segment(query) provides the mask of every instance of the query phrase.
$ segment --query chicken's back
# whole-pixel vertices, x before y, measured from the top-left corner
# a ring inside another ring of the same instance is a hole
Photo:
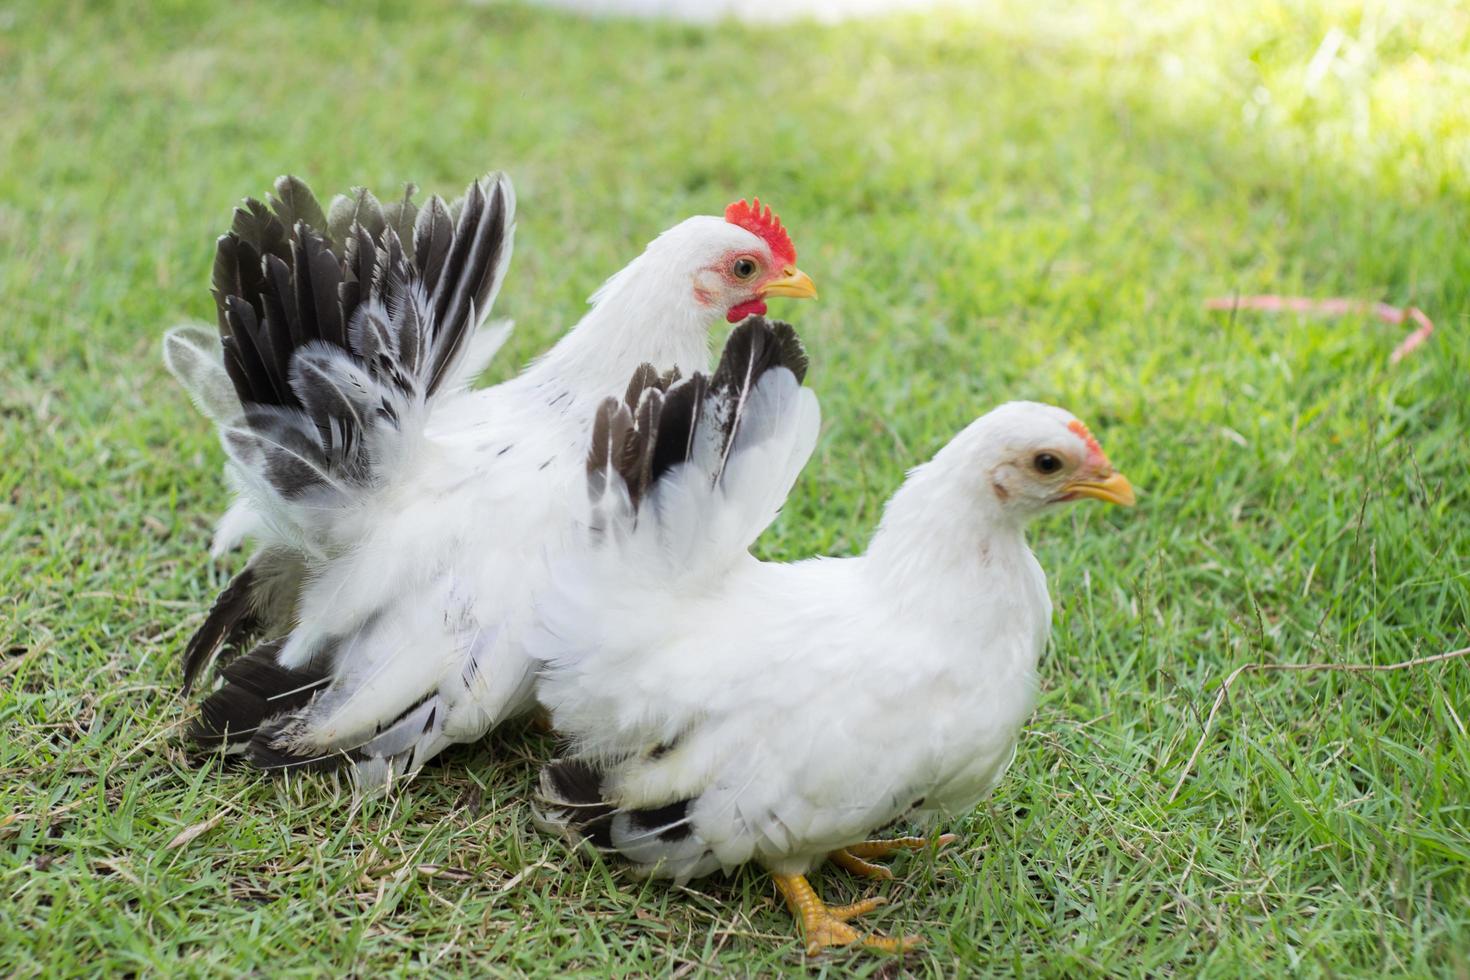
[[[712,592],[646,597],[630,586],[606,598],[624,614],[584,620],[599,623],[598,654],[580,662],[576,671],[553,671],[541,691],[561,730],[573,736],[591,758],[606,759],[603,796],[632,811],[682,806],[681,823],[666,835],[648,834],[620,852],[660,875],[684,878],[755,859],[776,871],[802,871],[821,856],[907,815],[921,822],[943,813],[964,812],[989,791],[1008,765],[1020,726],[1035,704],[1035,670],[1050,613],[1039,569],[1028,552],[1015,555],[1014,575],[1027,584],[1024,616],[971,595],[938,616],[930,603],[901,601],[862,558],[815,560],[789,565],[745,561]]]

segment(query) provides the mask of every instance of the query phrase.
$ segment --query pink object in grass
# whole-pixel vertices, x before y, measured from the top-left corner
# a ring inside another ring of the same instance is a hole
[[[1417,307],[1398,308],[1385,303],[1345,298],[1319,298],[1270,295],[1258,295],[1207,299],[1205,305],[1206,309],[1217,310],[1241,309],[1274,312],[1285,311],[1330,316],[1370,313],[1386,324],[1397,325],[1409,320],[1418,326],[1395,347],[1390,356],[1390,363],[1396,363],[1427,341],[1434,330],[1433,322]]]

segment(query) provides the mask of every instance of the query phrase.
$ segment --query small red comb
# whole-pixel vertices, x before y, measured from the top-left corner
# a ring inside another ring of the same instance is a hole
[[[1088,448],[1090,461],[1096,461],[1106,462],[1107,458],[1098,442],[1085,424],[1081,420],[1074,419],[1068,423],[1068,429],[1081,438]]]
[[[767,205],[763,210],[758,197],[753,199],[753,204],[748,204],[743,199],[728,206],[725,211],[725,220],[748,231],[764,240],[777,260],[785,264],[795,264],[796,254],[793,243],[778,218]]]

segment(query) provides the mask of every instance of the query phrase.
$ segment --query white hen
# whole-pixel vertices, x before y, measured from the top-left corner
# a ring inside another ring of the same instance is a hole
[[[774,516],[811,451],[819,424],[815,397],[799,385],[806,363],[789,327],[750,320],[733,334],[714,378],[646,388],[634,411],[610,400],[599,413],[589,465],[597,538],[586,554],[564,564],[540,608],[544,626],[533,652],[546,663],[540,695],[574,753],[542,771],[542,818],[632,862],[638,872],[683,880],[753,860],[768,869],[804,926],[811,949],[859,941],[893,950],[898,940],[860,934],[845,922],[877,902],[830,910],[820,902],[802,875],[828,855],[855,872],[880,875],[887,871],[864,860],[920,841],[864,841],[872,831],[900,820],[922,823],[967,812],[994,788],[1013,756],[1020,727],[1034,707],[1037,664],[1048,638],[1050,606],[1044,574],[1023,538],[1027,521],[1064,502],[1086,496],[1131,505],[1133,492],[1080,422],[1061,409],[1033,403],[1009,403],[978,419],[910,477],[892,499],[866,555],[788,564],[758,562],[746,550]]]
[[[386,210],[364,192],[336,199],[328,217],[301,182],[283,177],[270,207],[248,200],[219,244],[214,278],[222,341],[189,327],[167,335],[167,365],[219,426],[238,502],[221,523],[215,550],[228,550],[248,535],[257,543],[250,562],[219,599],[186,652],[186,686],[221,650],[234,652],[192,727],[193,738],[273,769],[349,767],[361,787],[376,787],[417,768],[450,743],[474,740],[499,721],[530,706],[532,670],[520,644],[548,569],[585,513],[583,463],[593,411],[645,361],[661,372],[689,373],[706,366],[708,329],[718,320],[763,311],[765,296],[814,296],[811,280],[796,269],[790,240],[768,209],[733,204],[724,218],[692,217],[664,233],[593,296],[591,311],[559,344],[518,378],[480,392],[467,390],[509,328],[481,327],[510,259],[515,204],[508,179],[492,174],[450,207],[436,197],[417,210],[408,194]]]

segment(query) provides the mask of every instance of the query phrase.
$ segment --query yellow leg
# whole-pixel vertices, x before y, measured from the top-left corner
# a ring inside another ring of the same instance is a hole
[[[801,921],[807,944],[807,955],[815,955],[827,947],[857,944],[890,952],[900,952],[919,943],[921,938],[914,936],[897,939],[875,934],[863,935],[847,924],[848,920],[870,911],[883,903],[883,899],[875,898],[845,906],[829,907],[822,902],[803,875],[785,875],[773,873],[772,877],[794,916]]]
[[[927,847],[930,842],[928,838],[907,837],[885,840],[872,840],[852,845],[829,853],[828,857],[833,863],[857,876],[875,879],[892,879],[892,870],[866,859],[887,857],[899,850],[918,850]],[[938,838],[937,845],[942,848],[958,839],[955,834],[945,834]]]
[[[840,849],[829,853],[828,857],[833,863],[857,876],[875,879],[893,879],[893,873],[890,869],[884,866],[872,863],[853,854],[848,849]]]
[[[848,856],[861,860],[871,858],[887,857],[900,850],[916,851],[927,848],[931,843],[929,838],[915,837],[903,837],[884,840],[871,840],[848,846],[841,853],[845,852]],[[955,842],[959,838],[954,834],[943,834],[936,841],[937,846],[943,847]]]

